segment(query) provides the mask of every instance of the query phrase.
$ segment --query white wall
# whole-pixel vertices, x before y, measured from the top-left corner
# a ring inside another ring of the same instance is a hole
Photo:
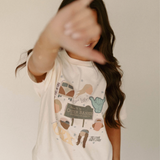
[[[107,7],[111,24],[115,32],[117,38],[114,52],[120,63],[124,72],[125,91],[127,96],[126,100],[128,116],[124,123],[126,128],[127,129],[122,129],[122,151],[121,156],[122,160],[156,160],[160,159],[159,155],[159,34],[158,11],[159,7],[158,0],[137,0],[131,1],[123,0],[119,1],[113,0],[105,0],[106,7]],[[59,0],[50,0],[46,1],[42,0],[17,0],[11,1],[1,0],[0,11],[0,74],[1,72],[0,84],[0,160],[16,160],[20,159],[27,160],[31,160],[31,151],[36,141],[39,106],[40,99],[35,94],[31,84],[25,74],[24,70],[21,71],[18,78],[15,78],[14,71],[21,53],[22,53],[33,47],[39,35],[51,17],[54,16],[61,1]]]

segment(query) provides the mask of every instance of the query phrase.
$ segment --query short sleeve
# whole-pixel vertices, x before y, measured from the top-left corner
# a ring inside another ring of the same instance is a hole
[[[49,85],[53,77],[52,77],[54,73],[60,64],[58,63],[60,63],[57,57],[55,60],[55,63],[53,68],[49,71],[47,73],[45,79],[41,82],[38,83],[36,80],[36,77],[35,79],[34,75],[31,74],[28,68],[28,64],[29,60],[33,53],[32,51],[28,57],[27,56],[26,67],[26,72],[27,76],[30,80],[33,85],[33,87],[36,93],[40,98],[44,92],[45,92]]]
[[[123,120],[127,118],[126,106],[126,102],[124,101],[123,105],[120,111],[120,120]],[[105,118],[105,115],[108,108],[108,104],[107,101],[105,101],[102,111],[103,118]],[[115,114],[115,117],[114,117],[116,121],[117,119]]]

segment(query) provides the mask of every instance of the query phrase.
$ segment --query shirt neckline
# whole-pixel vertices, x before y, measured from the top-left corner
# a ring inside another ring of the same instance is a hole
[[[62,55],[64,58],[72,64],[84,66],[93,66],[93,61],[84,61],[72,58],[68,55],[65,49],[63,49],[62,53],[63,51]]]

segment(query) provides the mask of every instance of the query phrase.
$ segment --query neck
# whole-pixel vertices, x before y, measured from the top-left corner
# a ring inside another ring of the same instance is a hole
[[[66,51],[68,55],[72,58],[83,61],[91,61],[83,57],[77,55],[70,52]]]

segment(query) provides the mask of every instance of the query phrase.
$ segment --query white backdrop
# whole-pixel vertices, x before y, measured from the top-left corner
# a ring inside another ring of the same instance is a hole
[[[159,8],[158,0],[136,0],[132,1],[124,0],[105,0],[106,8],[107,8],[111,24],[117,38],[114,50],[114,54],[118,59],[124,71],[124,80],[125,92],[127,96],[126,100],[128,117],[124,122],[126,128],[122,130],[122,135],[121,160],[158,160],[159,158],[159,92],[159,18]],[[46,1],[42,0],[16,0],[12,1],[1,0],[0,11],[0,71],[1,75],[0,80],[0,160],[31,160],[31,152],[36,140],[38,124],[39,105],[40,100],[35,93],[23,69],[17,78],[15,78],[14,71],[20,56],[20,54],[33,47],[40,33],[52,16],[54,16],[61,1],[62,0],[50,0]]]

